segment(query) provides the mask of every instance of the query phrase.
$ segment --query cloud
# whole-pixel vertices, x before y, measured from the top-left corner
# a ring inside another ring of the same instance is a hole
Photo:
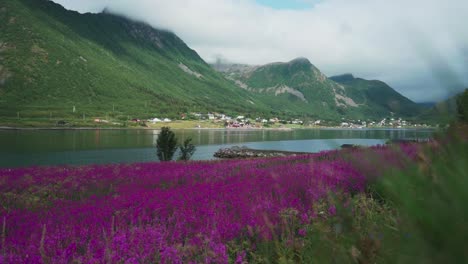
[[[261,64],[277,61],[288,61],[296,57],[306,57],[327,75],[351,72],[360,77],[383,80],[405,95],[416,101],[427,101],[438,100],[450,95],[468,85],[468,31],[465,26],[468,15],[468,0],[354,0],[300,0],[313,3],[313,8],[289,10],[274,9],[258,4],[253,0],[67,0],[54,0],[68,8],[84,12],[88,11],[97,12],[107,7],[113,12],[135,19],[144,21],[158,28],[168,29],[174,32],[207,61],[212,61],[221,56],[233,62],[255,64]]]

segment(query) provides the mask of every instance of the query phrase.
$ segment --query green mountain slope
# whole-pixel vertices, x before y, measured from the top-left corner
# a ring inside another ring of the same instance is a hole
[[[221,72],[240,87],[253,93],[260,94],[264,99],[268,98],[265,102],[272,105],[277,109],[290,109],[315,116],[332,118],[337,119],[342,117],[358,119],[380,118],[392,116],[413,117],[420,114],[422,107],[403,96],[381,81],[369,81],[357,78],[349,74],[328,78],[305,58],[298,58],[286,63],[274,63],[261,66],[231,65],[214,65],[215,69]]]
[[[406,117],[414,117],[420,114],[424,108],[416,103],[405,97],[396,91],[384,82],[376,80],[367,80],[360,78],[356,78],[350,74],[341,75],[330,77],[330,79],[342,85],[346,88],[347,94],[352,99],[358,104],[362,106],[361,109],[364,114],[370,114],[382,116],[389,116],[389,114]]]
[[[462,112],[465,110],[460,110],[458,104],[459,99],[461,104],[465,106],[461,109],[468,109],[468,105],[465,104],[468,102],[468,88],[466,88],[464,92],[458,94],[447,99],[437,103],[431,108],[423,112],[421,116],[422,119],[442,123],[448,123],[457,119],[460,115],[460,111]],[[461,100],[462,96],[465,100]]]
[[[80,14],[66,9],[48,0],[2,0],[0,6],[0,116],[11,116],[20,111],[23,116],[40,117],[54,115],[101,114],[111,112],[117,115],[129,115],[152,116],[162,114],[175,115],[180,112],[200,111],[262,112],[270,109],[255,97],[227,81],[207,64],[177,36],[170,32],[153,29],[148,25],[105,13],[97,14]],[[75,105],[76,113],[71,112]]]
[[[285,117],[305,116],[322,119],[339,120],[343,117],[361,119],[388,117],[391,113],[401,116],[415,116],[419,112],[417,105],[399,94],[382,82],[353,78],[328,78],[305,58],[300,58],[284,63],[274,63],[262,66],[233,65],[215,68],[222,73],[216,71],[174,34],[167,31],[154,29],[148,25],[104,12],[99,14],[81,14],[68,10],[48,0],[2,0],[0,4],[0,118],[29,117],[33,118],[64,117],[89,117],[110,116],[124,120],[130,117],[175,117],[184,112],[222,112],[230,114],[243,114]]]
[[[262,66],[249,66],[233,65],[232,67],[222,66],[215,66],[216,69],[224,73],[227,78],[233,81],[240,87],[252,93],[261,95],[266,104],[272,105],[276,109],[280,109],[287,112],[292,111],[323,118],[337,119],[349,112],[353,114],[359,107],[353,100],[346,95],[346,89],[341,85],[330,80],[305,58],[298,58],[289,62],[283,63],[273,63]]]

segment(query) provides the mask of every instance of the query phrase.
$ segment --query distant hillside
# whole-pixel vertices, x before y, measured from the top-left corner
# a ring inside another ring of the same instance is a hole
[[[400,94],[384,83],[379,81],[369,81],[357,78],[350,74],[342,75],[328,78],[306,58],[298,58],[286,63],[273,63],[261,66],[233,65],[214,65],[215,68],[243,89],[270,98],[264,103],[272,105],[278,109],[290,109],[319,116],[326,116],[332,118],[346,117],[359,119],[378,118],[393,116],[413,117],[419,114],[422,108],[415,103]]]
[[[346,89],[348,96],[353,99],[356,103],[361,105],[364,113],[369,114],[375,113],[373,114],[384,116],[390,113],[395,116],[412,117],[419,115],[423,111],[424,107],[414,102],[400,94],[384,82],[376,80],[367,80],[360,78],[356,78],[350,74],[341,75],[330,77],[330,79],[343,85]]]
[[[284,111],[300,112],[319,117],[333,118],[337,119],[344,114],[339,111],[346,108],[356,108],[357,106],[346,94],[345,89],[340,85],[330,80],[305,58],[298,58],[286,63],[277,62],[261,66],[246,67],[248,66],[240,66],[226,67],[223,71],[226,77],[236,83],[239,87],[252,93],[261,95],[266,104],[272,105],[276,109],[280,109]]]
[[[124,120],[130,117],[177,117],[180,113],[193,112],[221,112],[229,114],[249,114],[253,116],[305,117],[334,120],[339,120],[343,117],[361,119],[387,117],[391,115],[416,116],[419,110],[418,106],[380,81],[368,81],[350,76],[328,78],[305,58],[299,58],[283,63],[273,63],[261,66],[233,65],[215,65],[215,70],[173,33],[153,28],[146,24],[104,12],[97,14],[80,14],[47,0],[2,0],[0,6],[0,118],[17,116],[45,118],[52,117],[110,116]]]
[[[436,106],[437,103],[435,102],[418,102],[420,103],[416,103],[423,108],[427,109],[434,108],[432,107]]]
[[[433,106],[432,110],[440,114],[445,115],[455,116],[457,111],[457,97],[460,95],[456,95],[454,96],[449,98],[440,102],[439,102]]]
[[[432,120],[439,122],[449,122],[457,119],[458,112],[457,105],[457,100],[464,92],[458,94],[447,99],[437,103],[431,108],[425,111],[422,116],[423,119]],[[466,88],[464,93],[467,94],[468,88]],[[468,110],[468,107],[464,108]]]
[[[68,11],[59,5],[47,0],[2,0],[0,4],[0,83],[0,116],[16,116],[17,111],[26,116],[45,116],[72,113],[72,107],[76,106],[76,112],[92,114],[114,112],[123,115],[131,114],[145,116],[164,114],[175,115],[180,112],[195,111],[270,112],[270,108],[266,106],[254,96],[227,81],[207,64],[179,38],[171,32],[155,29],[143,23],[136,22],[107,13],[95,14],[81,14],[72,11]]]

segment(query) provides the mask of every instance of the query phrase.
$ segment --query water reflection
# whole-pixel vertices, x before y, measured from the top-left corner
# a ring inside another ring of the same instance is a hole
[[[115,148],[129,148],[154,147],[160,130],[53,130],[25,131],[3,130],[0,134],[0,144],[2,152],[40,152],[80,150],[93,150]],[[354,130],[326,129],[280,130],[236,130],[232,129],[206,130],[201,129],[197,130],[175,130],[176,136],[182,141],[191,136],[195,145],[236,144],[250,142],[316,139],[349,139],[353,138],[382,139],[413,138],[429,138],[434,130],[404,130],[400,129],[388,130],[372,130],[368,129]]]
[[[21,131],[9,130],[0,131],[0,167],[58,164],[79,164],[125,162],[151,161],[155,160],[154,148],[159,134],[159,130],[25,130]],[[353,144],[368,145],[383,144],[387,139],[408,138],[429,138],[434,130],[371,130],[367,129],[357,130],[324,129],[294,130],[209,130],[200,129],[196,130],[175,130],[176,135],[181,142],[190,136],[197,147],[194,159],[211,159],[214,152],[221,147],[226,147],[234,145],[246,145],[253,148],[311,152],[337,148],[342,144]]]

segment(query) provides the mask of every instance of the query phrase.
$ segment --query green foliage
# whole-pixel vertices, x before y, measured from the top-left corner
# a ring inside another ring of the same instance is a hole
[[[162,127],[161,131],[159,135],[156,143],[157,153],[157,157],[158,157],[160,161],[171,161],[177,149],[177,140],[173,131],[171,131],[169,127]]]
[[[72,11],[68,11],[51,1],[41,0],[6,0],[0,2],[0,51],[2,59],[2,67],[0,71],[0,116],[15,118],[20,111],[22,117],[32,118],[59,117],[63,119],[79,119],[84,114],[88,117],[102,117],[113,114],[135,118],[176,117],[181,113],[214,111],[218,112],[229,111],[240,113],[248,112],[257,113],[270,112],[269,108],[256,97],[230,83],[217,73],[180,39],[173,33],[152,28],[148,25],[106,13],[94,14],[81,14]],[[202,75],[200,78],[185,72],[182,65]],[[77,112],[72,112],[74,105]]]
[[[462,94],[457,97],[457,107],[458,119],[462,122],[468,122],[468,89],[465,89],[465,90]]]
[[[448,124],[454,122],[457,118],[457,96],[454,96],[438,103],[429,109],[424,111],[420,117],[422,120],[426,120],[434,122],[435,120],[437,123]]]
[[[190,159],[196,150],[196,147],[190,142],[192,142],[192,138],[187,138],[182,145],[179,146],[180,151],[180,155],[179,160],[186,161],[190,160]]]
[[[254,237],[250,240],[240,242],[236,241],[230,245],[230,252],[244,252],[248,261],[254,263],[383,263],[390,262],[393,252],[391,248],[384,248],[398,242],[398,232],[395,231],[398,223],[393,210],[389,206],[381,204],[371,196],[364,194],[351,196],[340,193],[331,193],[329,197],[316,204],[314,210],[318,215],[314,218],[309,220],[304,225],[304,221],[295,209],[286,209],[280,213],[282,221],[279,230],[279,236],[268,242]]]
[[[394,172],[384,177],[382,181],[376,185],[377,192],[382,198],[385,203],[390,205],[399,212],[398,232],[400,239],[398,243],[390,244],[390,248],[397,252],[389,262],[396,263],[467,263],[468,257],[466,250],[468,243],[466,239],[468,232],[467,218],[468,214],[468,194],[466,190],[468,183],[468,145],[466,141],[449,142],[446,138],[443,142],[448,145],[439,146],[435,153],[430,151],[419,153],[419,161],[412,167],[399,172]]]

